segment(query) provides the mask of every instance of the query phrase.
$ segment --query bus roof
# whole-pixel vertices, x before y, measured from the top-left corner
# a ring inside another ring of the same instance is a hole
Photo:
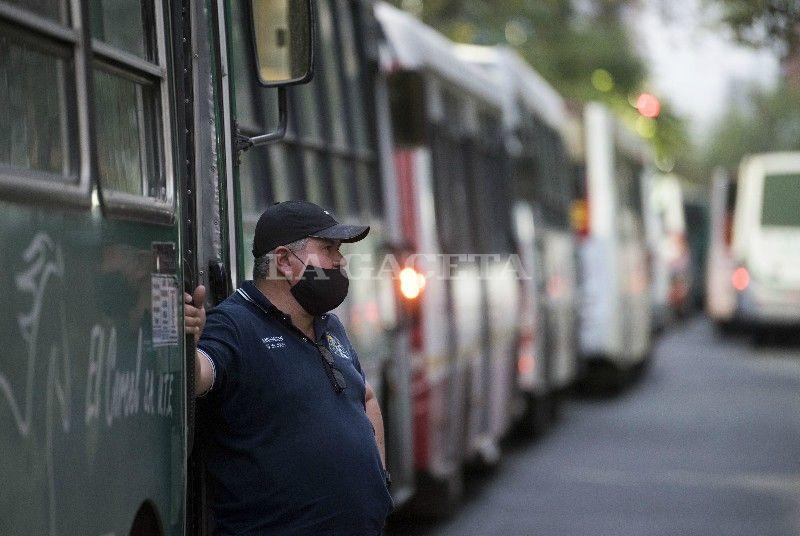
[[[571,156],[581,161],[583,152],[581,126],[578,118],[570,114],[563,98],[532,66],[513,49],[503,46],[456,45],[456,54],[465,60],[480,66],[489,72],[503,91],[505,125],[510,131],[516,129],[521,119],[518,107],[520,103],[558,133],[564,142]]]
[[[495,81],[482,70],[459,58],[455,51],[454,43],[438,32],[411,15],[384,2],[380,1],[375,3],[375,15],[382,27],[389,45],[391,58],[388,70],[427,70],[434,73],[471,94],[499,108],[503,108],[503,97]]]
[[[556,130],[562,130],[568,122],[568,115],[564,100],[553,87],[520,56],[512,49],[502,46],[456,45],[456,54],[465,60],[479,65],[491,71],[496,82],[508,95],[508,104],[512,109],[516,108],[515,96],[521,99],[527,108]],[[519,116],[516,112],[509,114],[512,120],[519,121]]]

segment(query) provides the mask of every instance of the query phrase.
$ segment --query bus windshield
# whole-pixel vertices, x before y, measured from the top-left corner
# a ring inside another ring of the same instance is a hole
[[[762,204],[761,226],[800,227],[800,187],[800,174],[779,174],[767,175],[764,180],[763,205]]]

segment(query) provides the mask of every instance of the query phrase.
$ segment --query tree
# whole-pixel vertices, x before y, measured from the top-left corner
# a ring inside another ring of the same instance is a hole
[[[751,91],[748,106],[731,107],[709,132],[708,143],[699,149],[695,157],[684,159],[680,171],[698,181],[707,180],[714,167],[720,166],[734,171],[745,154],[776,151],[800,151],[800,109],[797,105],[800,100],[800,90],[784,83],[773,90],[767,91],[755,88]]]
[[[600,100],[609,105],[630,124],[639,118],[629,99],[637,97],[647,77],[646,65],[636,51],[630,31],[624,20],[625,11],[634,6],[638,0],[596,0],[588,3],[565,0],[392,0],[394,4],[407,9],[456,42],[486,45],[503,44],[510,45],[524,58],[567,99],[578,101]],[[659,119],[648,123],[648,137],[659,154],[667,157],[684,151],[688,141],[683,121],[673,114],[667,102]]]
[[[424,21],[457,42],[490,45],[502,43],[513,47],[562,94],[569,98],[585,100],[598,97],[591,83],[591,76],[598,69],[603,69],[611,75],[614,85],[612,92],[625,98],[639,87],[647,74],[642,59],[635,53],[630,35],[620,15],[630,2],[626,0],[604,0],[578,10],[571,0],[398,0],[392,0],[397,6],[409,8]]]
[[[769,47],[778,51],[784,61],[800,56],[800,3],[796,0],[707,0],[721,9],[721,21],[731,28],[738,41],[756,47]]]

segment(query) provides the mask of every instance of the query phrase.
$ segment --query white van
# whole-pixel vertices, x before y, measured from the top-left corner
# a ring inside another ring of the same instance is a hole
[[[735,266],[730,282],[737,291],[736,320],[758,328],[800,325],[800,152],[763,154],[746,157],[740,165],[734,216],[732,252]]]

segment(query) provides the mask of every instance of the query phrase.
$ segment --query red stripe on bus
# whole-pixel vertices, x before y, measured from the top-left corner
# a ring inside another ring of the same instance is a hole
[[[401,205],[401,222],[404,238],[415,253],[418,247],[417,224],[416,187],[414,173],[414,159],[413,150],[397,150],[395,153],[395,164],[397,175],[399,193]]]

